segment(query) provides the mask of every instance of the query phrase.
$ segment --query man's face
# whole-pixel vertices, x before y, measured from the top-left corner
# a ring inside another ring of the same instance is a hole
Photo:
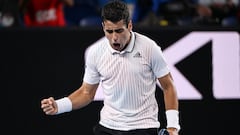
[[[109,41],[112,48],[119,51],[122,51],[125,47],[130,41],[131,33],[130,33],[132,29],[132,25],[131,21],[126,25],[123,20],[120,21],[116,23],[114,23],[110,21],[107,20],[103,22],[103,28],[105,35]],[[128,24],[128,28],[127,26]]]

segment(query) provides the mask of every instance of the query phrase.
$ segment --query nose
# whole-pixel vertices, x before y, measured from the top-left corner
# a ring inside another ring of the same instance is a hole
[[[115,32],[113,32],[112,36],[112,40],[115,41],[119,40],[118,39],[118,34]]]

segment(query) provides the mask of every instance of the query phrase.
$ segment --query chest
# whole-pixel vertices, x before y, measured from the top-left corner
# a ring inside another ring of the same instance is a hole
[[[102,56],[99,60],[97,65],[98,69],[98,71],[103,78],[110,78],[120,76],[135,76],[144,75],[149,72],[151,72],[151,64],[148,57],[142,54],[141,52],[137,51],[135,52],[120,54],[107,54]]]

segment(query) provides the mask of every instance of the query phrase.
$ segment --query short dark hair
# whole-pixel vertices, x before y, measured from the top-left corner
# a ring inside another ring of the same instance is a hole
[[[127,24],[128,24],[130,19],[129,14],[129,10],[126,3],[125,3],[120,0],[111,0],[113,1],[109,1],[108,3],[104,5],[101,12],[101,16],[103,21],[108,20],[114,23],[115,23],[122,20]]]

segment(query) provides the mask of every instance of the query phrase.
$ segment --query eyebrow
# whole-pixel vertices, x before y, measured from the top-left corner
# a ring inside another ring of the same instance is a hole
[[[118,28],[120,29],[112,30],[108,30],[107,28],[106,32],[110,33],[110,34],[114,32],[119,33],[123,32],[125,30],[122,28]]]

